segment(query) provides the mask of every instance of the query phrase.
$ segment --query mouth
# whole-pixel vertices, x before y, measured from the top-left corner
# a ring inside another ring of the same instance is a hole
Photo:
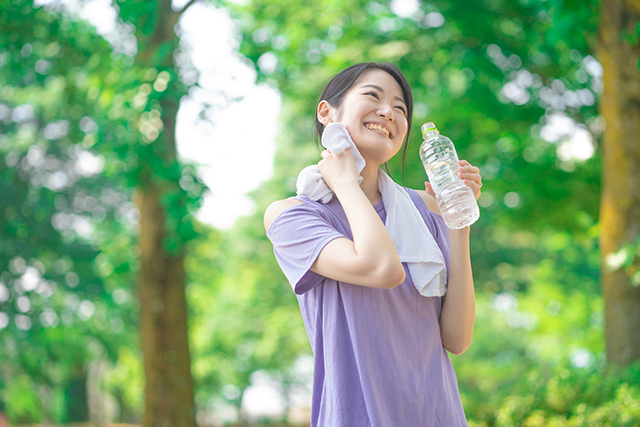
[[[364,125],[367,129],[381,133],[385,135],[386,137],[391,138],[392,136],[391,131],[387,127],[377,123],[365,123]]]

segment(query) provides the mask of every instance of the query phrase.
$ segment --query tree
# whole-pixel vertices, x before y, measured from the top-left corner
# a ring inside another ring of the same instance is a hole
[[[124,302],[133,267],[127,257],[130,253],[127,225],[119,215],[128,213],[127,206],[120,203],[128,197],[121,180],[108,178],[110,167],[104,168],[94,146],[98,129],[105,121],[107,113],[91,94],[105,90],[107,76],[119,77],[123,58],[113,58],[111,46],[87,24],[33,6],[28,0],[2,4],[0,43],[0,134],[0,193],[0,210],[2,217],[0,255],[0,357],[2,361],[8,413],[14,421],[85,421],[88,415],[86,388],[90,365],[96,359],[117,360],[117,347],[131,344],[131,336],[123,327],[134,319],[134,310]],[[105,241],[106,234],[120,236]],[[113,294],[123,296],[119,304]]]
[[[185,272],[184,262],[185,245],[195,234],[189,209],[195,206],[202,191],[197,179],[192,175],[187,192],[179,186],[184,174],[189,175],[187,169],[183,169],[177,159],[175,142],[176,116],[180,100],[186,93],[186,87],[179,79],[173,56],[178,46],[178,38],[175,31],[180,16],[194,1],[189,2],[181,11],[173,11],[171,0],[152,1],[122,1],[117,4],[121,20],[134,24],[138,46],[132,67],[149,72],[153,81],[139,86],[146,92],[142,120],[137,124],[140,131],[131,153],[138,165],[130,175],[136,187],[136,203],[140,211],[140,272],[139,291],[141,340],[145,370],[145,407],[143,421],[144,426],[195,426],[195,407],[188,337]]]
[[[638,274],[640,241],[640,146],[637,141],[640,130],[640,59],[640,9],[636,2],[620,0],[602,0],[598,53],[604,72],[604,88],[600,102],[600,112],[607,123],[603,136],[603,182],[601,200],[601,220],[602,286],[605,303],[607,358],[613,364],[626,365],[640,358],[640,280],[632,281],[633,273]]]
[[[2,168],[2,182],[10,195],[1,206],[7,221],[8,246],[2,248],[3,260],[17,250],[25,257],[6,261],[16,265],[16,274],[24,274],[25,266],[49,273],[59,283],[59,275],[73,286],[98,299],[95,315],[104,321],[116,313],[129,290],[121,289],[123,281],[134,288],[136,280],[128,273],[139,272],[140,322],[146,373],[145,425],[195,426],[195,413],[190,365],[185,295],[184,246],[195,234],[190,210],[196,207],[204,188],[191,168],[181,166],[175,154],[175,122],[179,101],[187,90],[178,78],[173,58],[178,42],[174,29],[181,13],[171,10],[171,2],[125,2],[119,6],[121,39],[111,46],[88,25],[62,12],[50,13],[21,0],[6,6],[7,25],[3,25],[2,65],[9,64],[8,85],[3,87],[2,114],[9,126],[3,131],[12,143],[6,155],[8,168]],[[92,180],[90,190],[84,191],[73,170],[78,156],[85,154],[104,162],[102,173]],[[63,360],[72,364],[68,371],[83,373],[89,361],[83,347],[86,330],[73,324],[79,350]],[[94,218],[86,219],[93,227],[89,237],[75,239],[74,228],[81,219],[75,202],[94,210]],[[22,351],[17,353],[30,363],[38,382],[47,371],[37,364],[40,351]],[[57,172],[67,180],[55,190],[75,196],[72,201],[49,190],[43,180]],[[75,265],[56,261],[62,241],[71,240],[69,256],[61,261],[75,260]],[[138,235],[136,213],[140,211],[139,268],[133,239]],[[138,55],[131,49],[134,26],[136,30]],[[37,25],[21,25],[14,15],[31,22],[36,18]],[[4,272],[2,280],[10,286],[14,279]],[[136,319],[123,317],[122,325],[135,324]],[[25,315],[15,314],[25,326],[30,321]],[[21,172],[25,175],[13,186],[13,176]],[[103,300],[117,306],[102,309]],[[90,283],[92,273],[97,271],[96,284]],[[58,291],[59,303],[69,305]],[[102,284],[109,288],[108,297],[103,294]],[[135,196],[138,208],[127,201]],[[96,204],[107,213],[96,214]],[[61,367],[52,362],[54,375]],[[100,339],[108,341],[110,336],[97,334]],[[86,405],[82,398],[69,401]],[[25,57],[29,60],[26,69],[21,64]],[[35,227],[29,227],[31,217],[35,218]],[[23,112],[21,120],[10,120],[21,115],[15,109]],[[41,169],[45,159],[47,163],[44,175]],[[27,307],[23,297],[18,307]],[[16,205],[22,206],[22,212],[16,212]],[[118,215],[132,218],[131,223]],[[36,319],[40,310],[32,310]],[[12,168],[21,161],[22,168]],[[54,162],[53,152],[60,159]]]

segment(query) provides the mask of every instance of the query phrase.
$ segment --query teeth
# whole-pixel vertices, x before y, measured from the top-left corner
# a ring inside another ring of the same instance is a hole
[[[369,129],[379,131],[383,133],[388,137],[389,137],[389,131],[385,128],[379,125],[375,124],[365,124],[365,127]]]

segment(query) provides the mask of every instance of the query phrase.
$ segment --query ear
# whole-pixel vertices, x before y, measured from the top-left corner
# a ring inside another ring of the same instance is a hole
[[[334,122],[335,110],[326,100],[322,100],[318,105],[317,110],[317,118],[325,127],[329,124]]]

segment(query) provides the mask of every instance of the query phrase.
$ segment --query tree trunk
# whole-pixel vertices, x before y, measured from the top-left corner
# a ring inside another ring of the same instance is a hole
[[[141,336],[145,375],[145,409],[142,423],[146,427],[195,427],[195,414],[193,390],[193,383],[190,370],[190,358],[187,335],[187,313],[185,293],[185,281],[184,258],[182,251],[174,255],[168,253],[163,244],[165,221],[165,213],[160,202],[161,190],[155,185],[148,182],[146,187],[140,189],[138,203],[141,214],[140,247],[141,267],[140,296],[140,310]]]
[[[89,420],[89,410],[87,388],[87,373],[82,362],[75,362],[71,369],[71,374],[68,382],[65,388],[66,413],[64,419],[65,422],[80,422]]]
[[[190,369],[190,355],[188,343],[188,331],[183,241],[178,243],[178,249],[169,251],[165,245],[165,238],[170,234],[174,237],[179,234],[177,230],[167,230],[167,206],[162,203],[163,197],[180,191],[178,182],[162,171],[152,169],[154,164],[171,169],[176,163],[175,126],[179,100],[183,94],[174,78],[167,89],[153,95],[159,103],[161,116],[164,128],[158,139],[149,144],[149,156],[159,160],[154,162],[146,158],[139,159],[144,163],[138,189],[138,206],[141,214],[140,245],[140,318],[141,338],[145,375],[145,404],[143,422],[144,427],[196,427],[193,382]],[[138,32],[139,50],[135,63],[143,69],[173,70],[173,53],[178,43],[174,29],[180,14],[172,9],[171,0],[157,0],[151,14],[138,16]],[[153,22],[152,31],[145,30],[145,22]],[[135,4],[128,4],[137,11],[139,7]]]
[[[601,278],[605,307],[605,331],[607,359],[609,363],[623,366],[640,358],[640,288],[632,286],[629,274],[622,269],[612,270],[605,261],[608,255],[619,251],[623,245],[637,241],[640,231],[640,145],[638,139],[640,132],[640,70],[639,66],[640,50],[636,26],[640,19],[640,3],[636,0],[602,0],[598,53],[603,69],[604,88],[600,103],[600,111],[606,123],[602,144],[603,152],[603,179],[600,216],[601,228],[600,248],[603,260]]]

